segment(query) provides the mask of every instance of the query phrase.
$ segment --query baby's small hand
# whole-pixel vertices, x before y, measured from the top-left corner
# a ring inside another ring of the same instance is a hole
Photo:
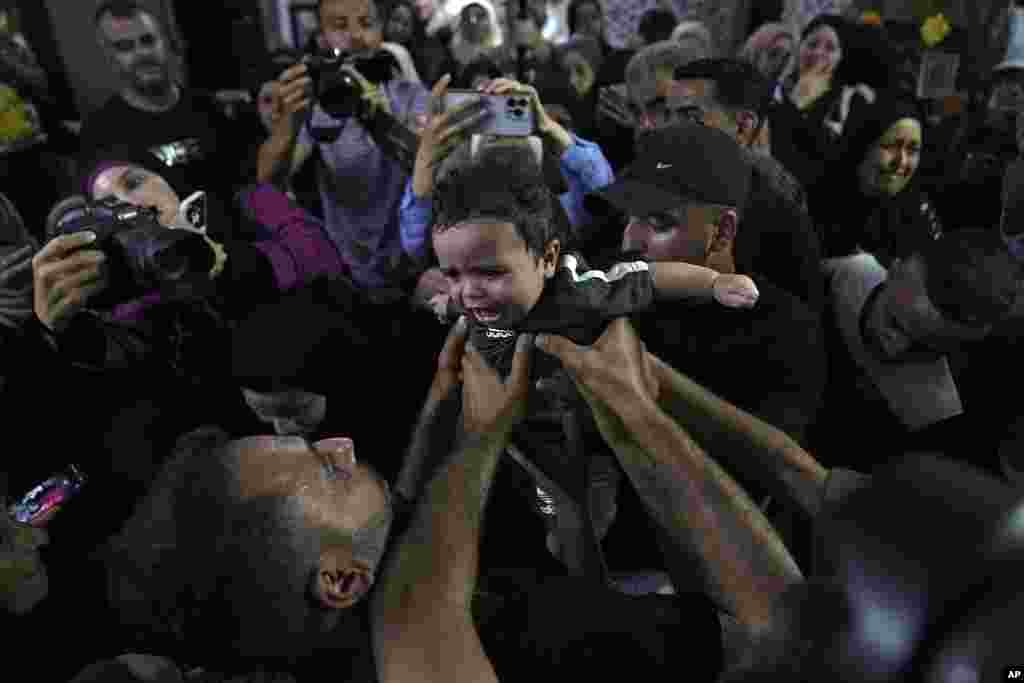
[[[753,280],[748,276],[736,274],[720,274],[715,279],[712,286],[714,299],[722,305],[733,308],[749,308],[755,305],[759,297],[759,292]]]

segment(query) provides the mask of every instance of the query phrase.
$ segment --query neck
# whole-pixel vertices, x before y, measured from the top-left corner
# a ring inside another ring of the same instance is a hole
[[[178,103],[181,93],[179,86],[172,83],[165,93],[158,95],[145,94],[129,87],[122,89],[121,96],[128,104],[139,110],[157,113],[166,111],[172,108]]]

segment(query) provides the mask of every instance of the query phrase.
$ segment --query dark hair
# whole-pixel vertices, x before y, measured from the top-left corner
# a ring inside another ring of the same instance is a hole
[[[830,26],[837,34],[842,52],[842,57],[833,74],[833,87],[863,83],[877,89],[887,89],[896,73],[896,60],[893,46],[874,27],[855,23],[840,15],[830,14],[821,14],[811,21],[801,33],[800,43],[814,31],[823,26]]]
[[[435,232],[441,232],[459,223],[476,218],[497,218],[509,221],[526,244],[527,250],[538,258],[543,255],[546,245],[553,239],[565,240],[559,221],[555,220],[554,198],[545,181],[541,170],[529,149],[518,146],[503,146],[493,145],[482,150],[475,159],[451,171],[438,182],[434,197]]]
[[[237,450],[226,433],[216,428],[201,428],[180,438],[171,462],[154,485],[153,490],[114,543],[118,560],[112,575],[112,601],[121,612],[122,621],[170,642],[191,660],[224,670],[251,668],[254,662],[273,668],[306,655],[321,643],[321,636],[333,626],[338,617],[319,608],[308,594],[309,581],[320,554],[320,530],[309,526],[296,496],[260,496],[241,498],[237,474]],[[150,533],[153,523],[167,525],[167,533]]]
[[[752,65],[737,59],[722,58],[699,59],[677,68],[674,73],[675,80],[708,80],[714,83],[713,100],[723,107],[735,112],[745,110],[753,112],[762,118],[772,103],[772,87],[766,78]]]
[[[94,14],[94,25],[98,27],[102,19],[108,14],[116,18],[123,19],[130,19],[141,13],[153,15],[149,10],[140,3],[135,0],[104,0],[97,8]]]
[[[605,14],[604,9],[600,0],[571,0],[567,10],[567,24],[570,36],[576,33],[577,27],[577,13],[580,7],[589,4],[595,5],[603,18]],[[602,35],[600,38],[603,44],[606,37]]]
[[[486,55],[480,55],[472,60],[459,70],[457,74],[453,77],[452,87],[460,89],[472,89],[473,80],[478,77],[483,76],[490,80],[503,77],[504,73],[493,57]]]
[[[930,300],[941,313],[956,322],[975,325],[993,324],[1003,318],[1011,311],[1021,291],[1022,267],[1013,257],[1002,238],[996,230],[971,228],[952,231],[916,250],[916,254],[925,266],[925,286]]]
[[[656,8],[646,11],[640,18],[637,31],[647,45],[661,41],[669,40],[678,21],[675,15],[671,10],[660,8]]]
[[[412,26],[412,34],[409,40],[408,46],[410,53],[417,52],[427,40],[425,24],[421,18],[412,1],[413,0],[391,0],[385,5],[380,7],[381,25],[382,31],[386,30],[386,26],[390,19],[392,14],[398,7],[403,6],[410,10]]]

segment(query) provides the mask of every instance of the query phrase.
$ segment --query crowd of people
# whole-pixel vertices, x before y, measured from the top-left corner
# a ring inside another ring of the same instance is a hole
[[[1024,485],[1024,412],[1011,393],[1024,311],[1020,199],[1024,118],[1024,9],[1010,10],[1010,54],[993,72],[989,91],[955,115],[919,99],[898,68],[884,27],[826,14],[799,28],[776,22],[756,27],[735,54],[721,54],[709,28],[662,5],[646,13],[628,47],[611,46],[602,0],[524,0],[515,10],[490,0],[318,0],[319,30],[301,50],[270,53],[250,84],[251,112],[173,79],[168,27],[135,0],[104,0],[94,14],[96,39],[122,86],[77,132],[78,154],[61,163],[75,191],[50,208],[59,179],[30,197],[0,196],[0,400],[12,440],[0,471],[0,613],[11,656],[46,680],[483,682],[626,672],[649,681],[1007,681],[1021,604],[1020,486]],[[44,185],[50,158],[28,144],[11,169]],[[511,115],[530,121],[529,135],[508,134]],[[55,657],[27,657],[44,636]]]

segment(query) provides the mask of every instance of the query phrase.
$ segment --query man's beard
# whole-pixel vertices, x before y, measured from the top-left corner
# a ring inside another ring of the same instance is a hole
[[[134,81],[134,89],[140,94],[147,97],[162,97],[167,95],[171,89],[171,81],[168,69],[165,65],[160,65],[151,63],[142,65],[139,67],[155,67],[160,69],[160,77],[156,79],[148,79],[140,78],[136,71]]]

